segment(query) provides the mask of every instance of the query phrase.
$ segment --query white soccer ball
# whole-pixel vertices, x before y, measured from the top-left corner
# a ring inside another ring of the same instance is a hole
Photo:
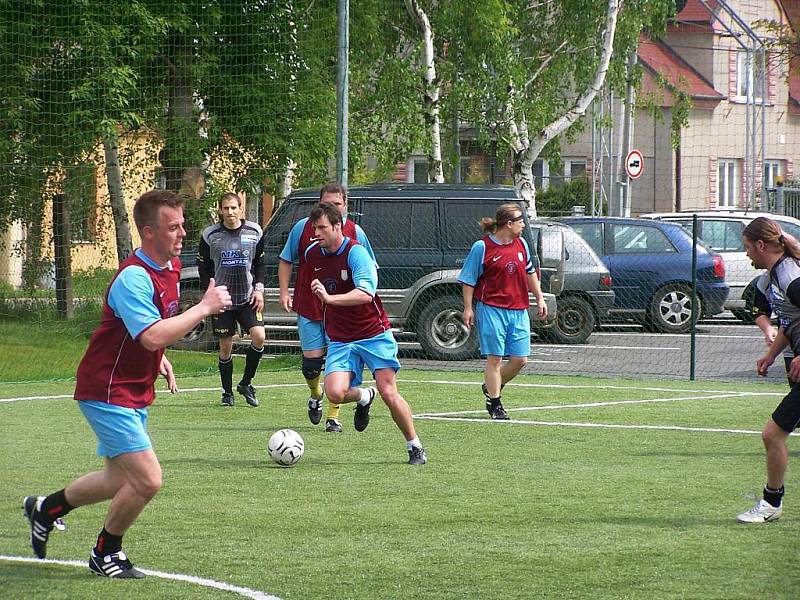
[[[289,429],[281,429],[273,434],[270,438],[268,444],[268,451],[273,461],[282,466],[293,466],[300,460],[304,453],[304,440],[296,431]]]

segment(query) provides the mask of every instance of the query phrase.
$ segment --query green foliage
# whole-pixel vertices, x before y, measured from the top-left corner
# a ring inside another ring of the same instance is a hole
[[[554,216],[571,214],[574,206],[583,206],[586,214],[591,214],[591,184],[587,178],[576,178],[557,186],[551,186],[546,190],[537,192],[537,210],[541,215]]]

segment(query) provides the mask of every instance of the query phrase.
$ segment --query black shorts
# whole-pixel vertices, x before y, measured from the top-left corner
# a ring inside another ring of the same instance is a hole
[[[780,428],[788,433],[792,433],[797,428],[800,423],[800,383],[793,382],[790,392],[784,398],[772,414],[772,419]]]
[[[232,307],[220,314],[212,316],[213,335],[218,338],[232,337],[236,332],[236,323],[238,322],[241,326],[243,331],[249,331],[252,327],[263,325],[263,316],[261,312],[257,312],[251,305],[247,304],[236,307]]]

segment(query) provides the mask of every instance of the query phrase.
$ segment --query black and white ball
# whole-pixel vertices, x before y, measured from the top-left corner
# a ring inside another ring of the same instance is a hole
[[[273,434],[270,438],[268,444],[268,451],[273,461],[282,466],[293,466],[300,460],[304,453],[304,440],[296,431],[289,429],[281,429]]]

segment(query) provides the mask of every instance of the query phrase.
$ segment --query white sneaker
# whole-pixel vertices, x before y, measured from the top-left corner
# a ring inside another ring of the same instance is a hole
[[[743,523],[763,523],[778,520],[782,513],[782,504],[776,508],[761,498],[756,505],[751,509],[737,516],[737,521]]]

